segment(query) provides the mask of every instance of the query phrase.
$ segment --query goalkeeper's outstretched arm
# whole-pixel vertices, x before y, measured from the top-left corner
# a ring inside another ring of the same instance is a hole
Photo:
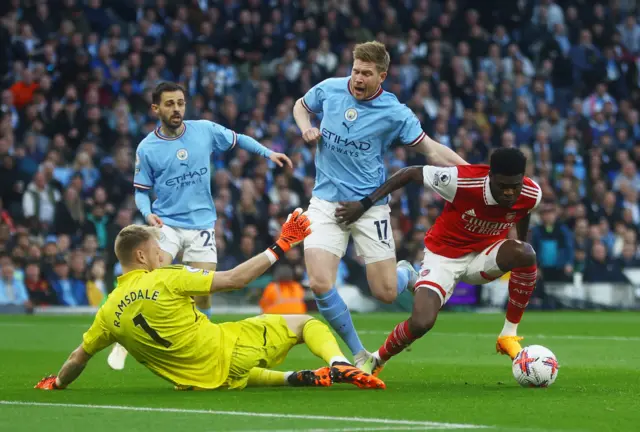
[[[63,365],[57,376],[53,375],[44,378],[34,387],[36,388],[46,390],[57,390],[65,388],[80,376],[86,365],[92,356],[85,351],[82,345],[81,345],[73,351]]]
[[[81,345],[73,351],[63,365],[58,374],[58,378],[56,383],[59,388],[65,388],[76,379],[78,378],[86,366],[91,357],[84,349],[82,345]]]
[[[262,253],[248,260],[229,271],[224,271],[216,272],[212,282],[211,293],[217,292],[228,291],[242,288],[265,272],[287,252],[293,247],[300,243],[311,233],[310,222],[306,215],[303,215],[301,209],[296,209],[287,219],[283,225],[279,239]]]

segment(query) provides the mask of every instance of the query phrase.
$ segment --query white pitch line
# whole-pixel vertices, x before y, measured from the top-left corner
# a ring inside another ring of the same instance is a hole
[[[233,431],[236,432],[357,432],[380,431],[402,431],[425,430],[442,430],[442,427],[414,426],[406,426],[402,427],[379,427],[357,428],[343,428],[321,429],[313,428],[315,429],[279,429],[275,430],[273,429],[247,430]],[[444,428],[448,430],[453,428]]]
[[[419,426],[428,428],[449,429],[477,429],[488,428],[488,426],[469,424],[445,423],[425,421],[403,420],[376,418],[348,417],[295,414],[277,413],[243,412],[245,411],[226,411],[195,409],[168,408],[112,405],[74,404],[60,403],[50,403],[26,401],[16,401],[0,400],[0,405],[27,406],[55,407],[60,408],[75,408],[130,411],[139,412],[181,413],[193,414],[202,414],[228,416],[235,416],[292,419],[311,420],[337,421],[359,423],[373,423],[377,424]]]
[[[576,340],[591,340],[614,341],[626,342],[631,341],[640,341],[640,337],[626,336],[600,336],[578,335],[555,335],[533,334],[523,334],[528,338],[551,339]],[[469,337],[497,338],[498,333],[482,333],[460,332],[429,332],[428,335],[435,336]],[[358,331],[359,334],[382,335],[388,335],[391,331],[369,330]]]

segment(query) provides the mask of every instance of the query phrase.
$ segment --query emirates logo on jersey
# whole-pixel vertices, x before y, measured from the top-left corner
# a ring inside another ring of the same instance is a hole
[[[504,231],[509,229],[514,226],[515,213],[509,213],[507,216],[507,222],[498,222],[481,220],[474,216],[476,212],[468,211],[462,214],[462,218],[465,223],[464,229],[470,232],[477,234],[491,236],[496,236],[502,234]],[[509,221],[508,215],[513,215]]]

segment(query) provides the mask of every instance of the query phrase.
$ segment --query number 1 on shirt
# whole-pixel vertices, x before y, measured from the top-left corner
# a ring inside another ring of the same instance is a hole
[[[149,325],[142,314],[139,314],[134,317],[133,321],[136,326],[139,326],[155,341],[166,348],[170,347],[172,345],[171,342],[163,338],[152,328]]]

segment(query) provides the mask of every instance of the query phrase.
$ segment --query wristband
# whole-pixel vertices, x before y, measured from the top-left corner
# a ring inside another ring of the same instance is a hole
[[[360,202],[364,208],[365,212],[373,206],[373,201],[367,196],[360,200]]]
[[[275,264],[278,260],[277,256],[273,254],[275,253],[269,249],[266,249],[263,253],[269,260],[271,265]]]
[[[285,253],[285,252],[281,246],[276,243],[272,244],[267,250],[268,251],[270,256],[271,256],[276,260],[272,261],[272,265],[276,261],[280,259],[284,257]]]

